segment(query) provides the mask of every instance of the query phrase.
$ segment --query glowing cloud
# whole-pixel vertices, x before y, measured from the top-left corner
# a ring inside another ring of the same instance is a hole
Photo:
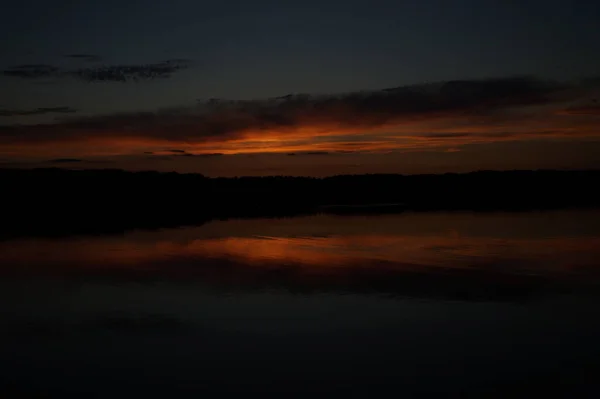
[[[233,101],[214,99],[199,102],[194,106],[159,110],[151,112],[124,113],[86,117],[65,117],[60,122],[32,125],[0,125],[0,153],[11,155],[39,153],[58,157],[71,156],[128,154],[146,152],[160,153],[171,146],[178,146],[172,153],[187,156],[220,153],[226,154],[266,152],[323,152],[408,150],[434,148],[453,149],[466,144],[538,138],[598,137],[600,121],[596,108],[572,105],[575,101],[588,96],[595,88],[587,84],[550,82],[528,77],[511,77],[494,79],[455,81],[392,88],[381,90],[329,95],[292,94],[263,100]],[[165,76],[184,67],[181,59],[148,66],[86,68],[71,72],[85,80],[132,80]],[[22,68],[25,74],[39,74],[48,69],[37,68]]]

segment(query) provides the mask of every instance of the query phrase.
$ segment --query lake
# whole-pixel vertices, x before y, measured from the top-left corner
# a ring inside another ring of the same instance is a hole
[[[476,397],[559,394],[568,397],[596,397],[600,391],[600,319],[600,210],[566,210],[558,211],[501,213],[440,212],[353,216],[318,215],[294,218],[214,221],[197,227],[127,232],[119,235],[13,239],[0,242],[0,392],[6,397],[156,397],[195,397],[199,394],[256,393],[307,396],[390,394],[401,397]]]

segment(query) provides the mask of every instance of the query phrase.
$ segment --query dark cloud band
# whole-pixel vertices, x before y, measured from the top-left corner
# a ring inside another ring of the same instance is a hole
[[[20,109],[0,109],[0,117],[26,116],[34,115],[53,114],[68,114],[78,112],[74,108],[62,106],[64,107],[45,107],[26,110]]]
[[[113,114],[90,117],[69,117],[57,123],[25,126],[0,126],[0,142],[24,142],[83,141],[90,138],[101,139],[133,138],[182,144],[225,142],[233,140],[244,141],[244,145],[265,146],[259,138],[270,135],[285,140],[288,133],[307,127],[307,140],[313,130],[330,131],[334,135],[345,130],[364,131],[356,140],[338,144],[339,149],[358,149],[370,141],[368,133],[378,128],[422,121],[430,122],[452,118],[457,127],[475,120],[485,126],[519,120],[519,114],[510,111],[528,106],[556,106],[583,96],[590,88],[585,86],[540,80],[532,77],[509,77],[494,79],[454,81],[423,85],[398,87],[382,90],[326,95],[293,94],[264,100],[234,101],[213,99],[200,102],[195,106],[146,112]],[[501,131],[486,131],[485,127],[478,133],[442,130],[418,134],[419,138],[431,142],[443,140],[469,140],[478,135],[507,139],[518,133]],[[89,79],[116,79],[111,71],[104,70],[100,75],[95,75]],[[138,69],[121,71],[126,75],[137,74]],[[171,150],[170,155],[185,154],[184,150]]]
[[[98,62],[102,60],[101,56],[91,54],[79,53],[76,53],[72,54],[67,54],[63,57],[67,58],[85,61],[90,62]]]
[[[91,67],[85,67],[73,69],[64,69],[51,65],[41,64],[18,65],[6,69],[2,71],[3,75],[8,77],[24,79],[74,78],[88,82],[136,82],[161,78],[168,78],[178,71],[189,68],[192,64],[190,60],[180,59],[173,59],[161,62],[137,65],[106,65]],[[85,54],[74,54],[67,57],[91,61],[94,56]]]

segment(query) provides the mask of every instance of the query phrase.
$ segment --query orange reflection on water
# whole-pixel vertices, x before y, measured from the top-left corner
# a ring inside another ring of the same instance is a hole
[[[226,261],[254,268],[302,267],[306,271],[332,270],[336,268],[367,268],[385,264],[387,268],[400,269],[430,267],[442,269],[473,268],[520,272],[551,273],[593,269],[597,267],[600,253],[600,237],[554,237],[531,239],[518,239],[448,235],[417,236],[385,234],[354,234],[319,237],[309,236],[274,237],[262,236],[208,238],[180,240],[169,239],[169,230],[152,233],[143,241],[133,235],[121,237],[99,237],[53,240],[23,240],[0,243],[0,263],[4,272],[24,270],[71,270],[75,271],[94,270],[168,270],[182,263],[191,264],[197,269],[221,261]]]

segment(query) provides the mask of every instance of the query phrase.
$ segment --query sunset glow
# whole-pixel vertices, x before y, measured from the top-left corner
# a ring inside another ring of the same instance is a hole
[[[69,273],[112,271],[121,272],[146,270],[150,273],[161,270],[166,273],[165,265],[174,260],[185,264],[186,260],[202,263],[205,268],[216,262],[232,262],[252,268],[301,268],[308,273],[319,273],[320,268],[329,274],[332,269],[363,268],[376,264],[396,270],[424,270],[428,268],[484,268],[518,259],[518,264],[506,269],[505,273],[568,273],[595,267],[595,259],[588,254],[600,247],[600,241],[597,237],[581,238],[514,239],[482,238],[454,235],[440,236],[364,235],[346,235],[325,237],[233,237],[210,239],[197,239],[185,242],[165,241],[126,241],[110,238],[84,239],[78,242],[45,242],[23,241],[0,244],[0,259],[7,268],[3,272],[13,270],[16,265],[34,264],[44,268],[46,272],[53,273],[63,271]],[[539,266],[542,258],[543,268]]]

